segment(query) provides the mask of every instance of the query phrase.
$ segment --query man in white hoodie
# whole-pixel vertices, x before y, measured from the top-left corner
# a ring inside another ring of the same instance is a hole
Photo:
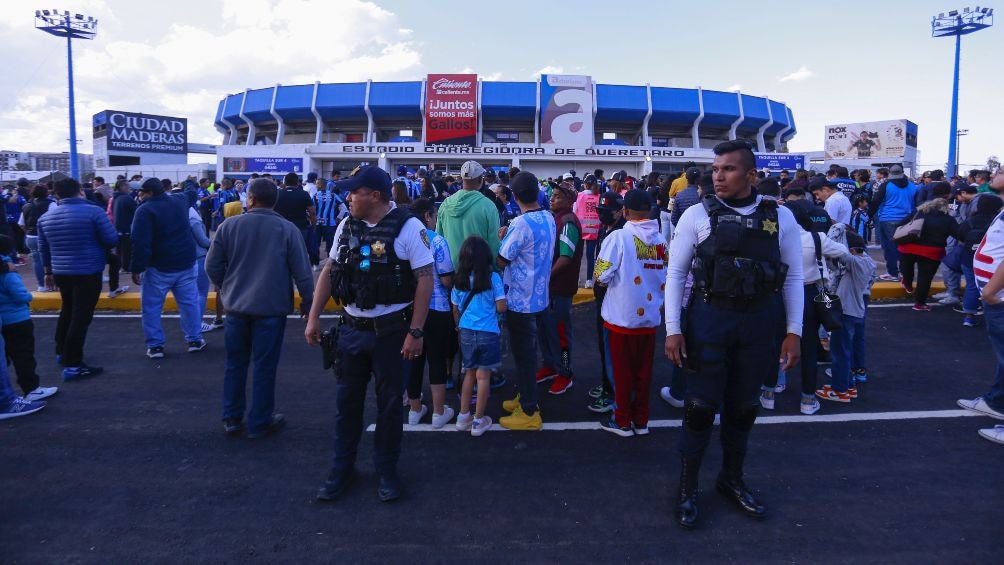
[[[649,404],[656,330],[660,322],[668,245],[660,231],[658,221],[649,219],[653,201],[645,190],[634,189],[627,192],[624,198],[624,208],[627,221],[623,229],[614,232],[603,242],[593,274],[595,285],[608,287],[601,309],[605,351],[614,384],[614,412],[612,421],[602,423],[603,429],[623,437],[648,434]]]

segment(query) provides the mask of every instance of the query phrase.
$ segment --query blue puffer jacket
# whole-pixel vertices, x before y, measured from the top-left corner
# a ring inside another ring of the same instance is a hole
[[[103,272],[106,262],[106,250],[116,245],[118,238],[116,231],[102,208],[82,198],[63,198],[38,219],[38,243],[45,267],[57,275],[88,275]]]

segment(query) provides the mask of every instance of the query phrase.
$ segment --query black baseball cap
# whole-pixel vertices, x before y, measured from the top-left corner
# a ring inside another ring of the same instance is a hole
[[[335,183],[335,188],[339,191],[353,191],[365,187],[373,190],[391,194],[392,190],[392,182],[388,173],[379,167],[374,165],[359,168],[352,176]]]
[[[647,191],[639,189],[630,189],[625,195],[623,201],[625,208],[632,211],[650,211],[652,208],[652,200]]]
[[[611,175],[610,180],[621,182],[625,182],[627,179],[627,174],[625,170],[621,170]]]
[[[597,203],[596,208],[597,210],[618,211],[622,210],[624,206],[624,200],[620,195],[613,191],[608,191],[601,195]]]
[[[597,179],[595,175],[593,174],[586,174],[584,178],[583,179],[583,183],[589,185],[595,184],[597,183]]]

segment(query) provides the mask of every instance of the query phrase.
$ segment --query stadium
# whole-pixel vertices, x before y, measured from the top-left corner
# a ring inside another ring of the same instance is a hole
[[[348,170],[365,161],[392,171],[401,165],[455,173],[466,159],[476,158],[486,166],[526,168],[542,176],[600,168],[609,172],[622,169],[633,175],[681,170],[685,162],[711,163],[713,146],[721,141],[735,138],[752,140],[761,153],[786,153],[786,144],[797,132],[790,108],[780,101],[736,92],[659,86],[597,84],[591,77],[575,75],[543,75],[535,82],[483,81],[473,74],[428,75],[424,81],[390,82],[320,83],[250,89],[223,97],[217,108],[215,126],[224,138],[217,150],[217,172],[235,178],[254,173],[316,172],[323,175]]]

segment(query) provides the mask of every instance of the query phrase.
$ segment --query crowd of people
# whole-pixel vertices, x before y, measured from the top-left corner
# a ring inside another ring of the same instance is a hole
[[[6,192],[7,234],[0,234],[2,342],[22,393],[15,393],[5,366],[0,367],[0,419],[35,413],[59,389],[40,386],[28,292],[15,269],[29,253],[40,293],[58,290],[62,299],[54,346],[65,382],[98,375],[103,370],[84,361],[85,338],[108,270],[109,298],[123,294],[118,274],[127,273],[140,291],[146,356],[163,359],[169,347],[160,322],[167,291],[175,296],[188,354],[207,348],[205,334],[223,327],[226,362],[222,419],[226,433],[260,438],[283,428],[286,418],[275,411],[275,375],[295,285],[308,344],[324,344],[338,374],[334,459],[318,498],[333,501],[352,483],[363,424],[363,403],[370,378],[375,381],[377,408],[374,459],[383,501],[399,498],[404,490],[396,470],[403,425],[419,425],[428,416],[434,429],[449,425],[478,437],[493,427],[486,400],[503,384],[502,357],[512,355],[516,395],[502,403],[501,427],[522,432],[543,429],[546,395],[562,396],[580,380],[573,369],[574,352],[586,342],[572,330],[572,300],[582,286],[595,294],[596,339],[601,359],[587,409],[605,415],[600,428],[621,437],[647,435],[657,330],[662,323],[667,335],[663,350],[674,366],[658,396],[683,412],[677,519],[687,529],[698,523],[697,478],[716,415],[720,413],[724,465],[715,487],[746,514],[761,518],[766,510],[742,479],[748,437],[759,410],[772,410],[797,366],[803,415],[817,414],[823,401],[849,404],[865,393],[858,385],[868,382],[865,329],[871,288],[876,280],[900,282],[917,312],[927,312],[931,283],[940,268],[947,287],[938,302],[956,306],[968,328],[985,323],[1000,366],[992,390],[959,406],[1004,420],[1004,215],[1004,175],[978,171],[950,181],[937,169],[911,181],[898,165],[872,172],[834,166],[825,174],[756,171],[752,145],[735,140],[718,145],[709,171],[689,162],[679,175],[653,173],[637,180],[623,171],[543,178],[517,168],[498,170],[468,160],[457,177],[398,167],[396,179],[377,166],[361,166],[346,177],[252,175],[248,182],[224,178],[218,186],[206,179],[119,178],[111,187],[98,177],[88,187],[68,178],[50,186],[21,183]],[[325,332],[320,317],[329,296],[345,306],[334,327]],[[874,234],[881,246],[887,272],[879,275],[867,249]],[[1004,444],[1004,426],[980,430],[980,436]],[[205,322],[209,291],[217,288],[214,321]],[[250,411],[245,398],[247,375],[254,365]],[[831,363],[826,384],[820,384],[819,364]],[[459,404],[450,405],[448,390],[459,392]],[[432,401],[422,398],[426,374]]]

